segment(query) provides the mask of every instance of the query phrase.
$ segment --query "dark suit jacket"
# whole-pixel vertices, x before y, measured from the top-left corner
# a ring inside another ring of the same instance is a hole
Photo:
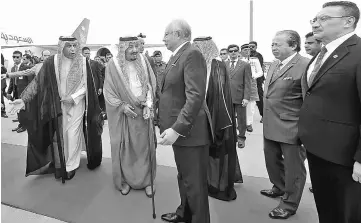
[[[95,86],[96,91],[103,88],[104,80],[105,67],[102,66],[99,62],[92,60],[90,60],[90,67],[91,71],[93,74]]]
[[[32,76],[27,76],[12,78],[11,77],[8,90],[8,94],[10,94],[14,92],[14,98],[18,98],[25,89],[30,82],[32,81],[35,76],[36,75],[30,75]],[[19,67],[18,71],[21,71],[29,69],[34,66],[32,65],[26,65],[22,63],[21,63]],[[11,67],[11,72],[15,72],[15,67]],[[15,90],[15,78],[17,83]]]
[[[205,60],[199,50],[194,47],[189,43],[186,43],[169,62],[165,70],[165,77],[161,88],[159,110],[159,119],[160,131],[162,132],[166,129],[171,128],[185,137],[180,136],[174,144],[176,146],[200,146],[209,144],[211,139],[210,132],[210,115],[205,100],[206,88],[207,68]]]
[[[299,129],[299,133],[301,140],[308,152],[328,161],[338,164],[348,166],[353,166],[355,160],[361,163],[361,130],[360,132],[361,119],[361,38],[356,35],[353,35],[337,48],[327,59],[323,64],[309,89],[305,74],[303,78],[304,94],[304,102],[300,112]]]
[[[264,101],[263,125],[264,137],[270,140],[291,144],[299,144],[300,142],[298,135],[298,127],[299,111],[302,105],[303,100],[301,86],[301,78],[309,62],[309,59],[297,54],[281,69],[278,76],[275,76],[274,72],[279,63],[279,60],[272,63],[267,75],[265,84]]]
[[[232,100],[234,104],[242,104],[242,99],[250,100],[251,88],[251,81],[252,75],[251,70],[251,66],[247,63],[239,59],[233,71],[230,71],[230,67],[231,63],[229,60],[226,62],[227,66],[228,71],[229,69],[230,79],[230,86],[231,90]]]

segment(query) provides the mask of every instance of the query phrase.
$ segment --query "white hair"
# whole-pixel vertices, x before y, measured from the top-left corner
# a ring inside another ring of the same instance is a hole
[[[191,28],[190,26],[185,20],[181,19],[174,19],[176,20],[172,20],[168,27],[172,29],[172,31],[177,32],[179,32],[181,38],[182,38],[188,41],[191,41]]]

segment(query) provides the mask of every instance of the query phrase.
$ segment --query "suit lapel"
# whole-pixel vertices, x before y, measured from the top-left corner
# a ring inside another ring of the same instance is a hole
[[[348,39],[338,47],[334,51],[327,59],[322,65],[320,69],[316,75],[309,89],[311,89],[325,73],[343,59],[349,52],[348,46],[355,45],[357,44],[357,35],[354,35]]]
[[[281,78],[285,73],[295,65],[300,58],[300,55],[298,53],[291,59],[292,60],[288,62],[280,71],[277,76],[273,77],[272,78],[271,83],[270,81],[270,85],[274,83],[277,79]]]
[[[270,85],[270,81],[273,77],[273,74],[275,70],[279,63],[279,61],[276,61],[272,63],[267,73],[267,74],[264,87],[265,87],[264,94],[267,94],[269,83]]]
[[[190,43],[189,42],[187,43],[179,49],[177,53],[171,59],[167,64],[166,69],[165,67],[165,72],[162,85],[161,91],[163,91],[167,78],[169,72],[172,67],[175,66],[176,62],[178,61],[180,57],[186,49],[190,47]]]

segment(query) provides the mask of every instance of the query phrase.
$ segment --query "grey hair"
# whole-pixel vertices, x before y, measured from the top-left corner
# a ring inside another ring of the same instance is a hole
[[[175,19],[174,21],[173,19],[169,26],[171,29],[172,27],[172,31],[177,32],[178,32],[180,37],[188,41],[191,41],[191,28],[190,26],[185,20],[181,19]]]

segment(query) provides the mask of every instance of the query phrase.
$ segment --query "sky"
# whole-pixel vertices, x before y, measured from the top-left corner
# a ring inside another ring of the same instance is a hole
[[[90,24],[87,43],[92,44],[109,43],[116,44],[120,36],[136,35],[142,32],[147,36],[146,43],[162,43],[165,28],[172,19],[181,18],[186,20],[192,28],[192,38],[200,36],[211,36],[217,45],[219,49],[224,48],[231,44],[236,44],[240,45],[249,42],[249,0],[224,0],[220,1],[198,0],[159,0],[155,1],[145,0],[130,1],[122,0],[102,0],[98,1],[80,0],[63,0],[59,1],[39,0],[21,0],[13,1],[1,1],[0,29],[19,34],[32,37],[34,44],[57,44],[58,37],[62,35],[70,35],[84,18],[90,19]],[[265,61],[272,61],[274,58],[271,52],[271,41],[277,31],[288,29],[295,30],[300,34],[303,46],[305,35],[312,30],[309,20],[315,17],[325,0],[254,0],[254,40],[258,42],[258,51],[263,54]],[[359,22],[356,32],[361,37],[361,22]],[[357,4],[361,9],[361,0],[353,0]],[[305,55],[304,48],[300,53]]]

